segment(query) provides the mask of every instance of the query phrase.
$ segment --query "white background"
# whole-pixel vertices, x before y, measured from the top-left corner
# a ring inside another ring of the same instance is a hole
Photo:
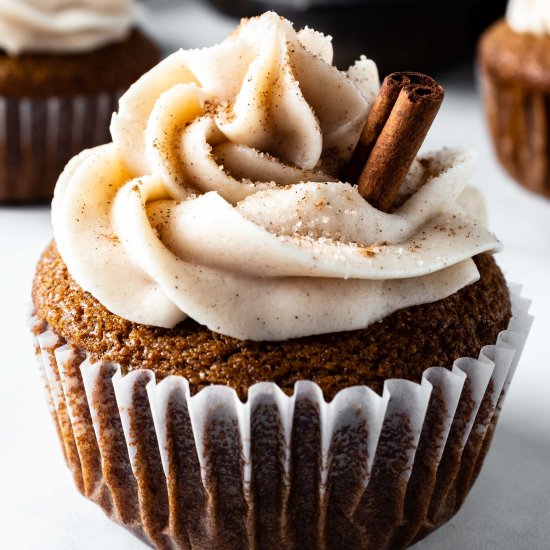
[[[497,258],[509,279],[524,284],[524,295],[533,299],[532,312],[537,318],[508,397],[494,442],[479,480],[461,511],[451,522],[417,545],[415,550],[542,550],[550,547],[550,202],[530,194],[512,182],[496,163],[489,143],[480,102],[473,83],[466,71],[442,80],[447,89],[447,98],[427,141],[426,148],[468,144],[479,151],[479,164],[473,180],[487,198],[490,226],[506,247]],[[63,459],[45,403],[25,324],[25,317],[34,265],[40,253],[52,237],[48,208],[0,208],[0,344],[2,351],[0,362],[0,549],[31,550],[94,550],[100,548],[137,550],[146,547],[106,518],[100,510],[77,493]],[[147,17],[146,24],[168,52],[176,48],[211,44],[222,39],[234,26],[233,20],[213,13],[194,2],[157,0],[155,13]]]

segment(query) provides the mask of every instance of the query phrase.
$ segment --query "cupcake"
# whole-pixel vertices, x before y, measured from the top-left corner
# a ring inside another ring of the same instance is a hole
[[[484,33],[480,42],[478,54],[486,112],[495,149],[500,161],[513,178],[530,190],[550,198],[550,4],[545,0],[511,0],[505,20],[498,21]]]
[[[129,0],[73,1],[55,0],[47,2],[32,0],[16,0],[0,7],[0,203],[24,203],[51,200],[56,181],[65,164],[80,151],[109,141],[109,122],[119,97],[135,80],[159,61],[159,53],[156,47],[135,25],[135,5]]]
[[[485,227],[482,199],[467,183],[474,160],[469,150],[446,150],[414,158],[442,97],[442,91],[431,79],[408,72],[388,77],[380,89],[375,63],[363,57],[345,73],[333,67],[331,39],[308,28],[297,32],[288,21],[271,12],[243,22],[224,42],[211,48],[176,52],[138,80],[121,99],[111,127],[113,142],[84,152],[70,161],[57,183],[52,209],[55,239],[38,262],[33,288],[32,330],[50,409],[77,488],[113,519],[155,548],[405,548],[452,517],[463,502],[480,469],[530,326],[526,302],[510,291],[492,255],[501,245]],[[401,180],[398,185],[378,187],[376,182]]]

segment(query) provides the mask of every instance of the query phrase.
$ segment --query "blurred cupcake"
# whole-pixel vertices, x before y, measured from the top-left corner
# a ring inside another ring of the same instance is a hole
[[[112,112],[116,109],[116,102],[125,89],[159,60],[159,53],[155,45],[135,27],[135,7],[130,0],[78,0],[69,2],[65,0],[15,0],[0,3],[0,203],[22,203],[51,200],[58,175],[69,159],[82,149],[105,143],[109,139],[108,128]]]
[[[550,197],[550,3],[546,0],[510,0],[506,18],[496,23],[484,33],[479,46],[479,62],[486,110],[493,142],[499,159],[510,175],[531,191]]]
[[[480,469],[529,328],[526,302],[511,293],[491,254],[501,245],[485,227],[481,197],[467,185],[474,158],[465,150],[445,150],[415,160],[387,213],[367,202],[357,186],[341,182],[336,174],[345,173],[358,140],[364,145],[365,121],[381,110],[388,79],[380,92],[376,66],[364,57],[344,74],[332,66],[331,40],[308,28],[297,33],[288,21],[270,13],[245,21],[224,43],[204,50],[178,51],[145,75],[123,96],[112,124],[113,143],[80,154],[69,163],[57,184],[52,211],[55,238],[38,263],[34,286],[32,327],[48,400],[76,486],[115,520],[155,548],[405,548],[452,517],[463,502]],[[397,102],[429,97],[428,78],[407,74],[393,77],[400,87]],[[365,166],[374,158],[389,126],[410,127],[395,105]],[[401,159],[391,155],[391,166],[401,165]]]

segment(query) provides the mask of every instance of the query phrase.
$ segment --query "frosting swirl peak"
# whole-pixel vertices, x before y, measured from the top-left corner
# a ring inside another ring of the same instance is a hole
[[[208,49],[176,52],[139,80],[122,99],[112,124],[113,143],[83,153],[71,161],[57,183],[52,213],[55,236],[59,250],[75,280],[114,313],[136,322],[170,328],[189,316],[215,331],[242,339],[279,340],[315,334],[363,328],[398,309],[443,298],[479,278],[472,255],[499,248],[498,240],[473,218],[482,210],[477,193],[464,188],[474,159],[467,151],[444,151],[418,160],[410,171],[399,199],[401,206],[390,215],[370,206],[352,185],[338,181],[337,175],[348,161],[379,86],[375,63],[363,58],[345,73],[333,68],[331,39],[307,28],[297,33],[289,22],[272,13],[246,21],[223,43]]]

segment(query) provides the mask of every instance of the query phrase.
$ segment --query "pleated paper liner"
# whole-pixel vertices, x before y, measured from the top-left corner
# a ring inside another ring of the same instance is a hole
[[[109,127],[112,114],[117,109],[118,99],[124,90],[119,90],[90,96],[35,98],[7,98],[0,95],[0,203],[25,203],[51,201],[56,181],[68,161],[75,155],[84,149],[94,147],[110,141]]]
[[[102,507],[107,515],[153,547],[161,549],[323,549],[327,550],[405,548],[451,518],[460,508],[480,470],[532,322],[528,301],[513,293],[513,318],[494,344],[484,347],[478,358],[459,358],[450,370],[439,367],[427,368],[420,384],[404,380],[387,380],[382,397],[363,385],[343,390],[328,404],[318,386],[310,381],[297,382],[293,396],[287,396],[275,384],[266,382],[251,386],[247,403],[242,403],[232,389],[224,386],[209,386],[191,397],[187,380],[173,375],[156,384],[153,372],[139,369],[123,377],[116,363],[92,363],[33,318],[37,354],[49,404],[67,461],[79,491]]]
[[[550,94],[535,90],[530,90],[520,83],[516,84],[501,80],[486,70],[481,70],[481,77],[487,118],[494,147],[500,161],[511,176],[529,190],[550,198]]]

